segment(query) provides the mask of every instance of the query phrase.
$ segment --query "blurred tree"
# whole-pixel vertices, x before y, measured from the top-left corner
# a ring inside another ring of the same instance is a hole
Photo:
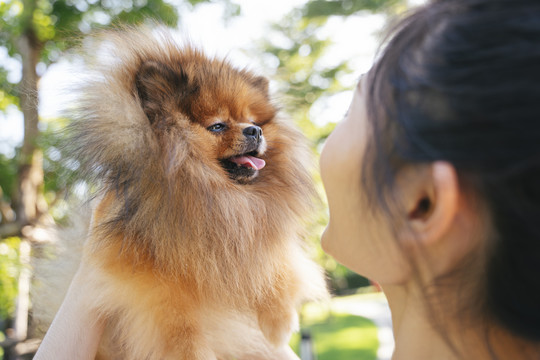
[[[264,52],[266,56],[272,58],[277,64],[277,71],[273,79],[278,85],[278,93],[285,96],[287,110],[304,130],[309,138],[317,145],[324,141],[333,128],[332,123],[322,127],[318,127],[309,119],[309,110],[315,102],[351,88],[341,84],[340,76],[352,72],[349,63],[350,59],[343,59],[339,64],[327,65],[322,60],[326,56],[333,43],[329,37],[321,37],[321,30],[332,17],[347,17],[370,13],[385,14],[390,16],[404,11],[408,0],[310,0],[303,6],[295,9],[287,15],[279,23],[272,25],[272,36],[268,36],[261,43],[258,50]]]
[[[320,19],[327,19],[331,16],[346,16],[355,15],[359,13],[368,11],[373,13],[390,12],[400,11],[407,2],[403,0],[323,0],[311,0],[302,8],[302,14],[304,18],[309,19],[319,18]]]
[[[49,65],[57,60],[62,52],[74,45],[79,38],[95,26],[105,26],[114,22],[137,23],[149,18],[153,18],[172,26],[176,25],[178,18],[176,10],[172,5],[162,0],[7,0],[0,3],[0,14],[3,24],[0,30],[0,47],[6,50],[8,56],[21,64],[22,76],[18,85],[10,83],[6,75],[8,71],[0,64],[0,110],[4,110],[10,105],[17,105],[24,115],[24,140],[18,156],[17,185],[10,191],[5,191],[4,195],[11,203],[16,213],[17,233],[11,234],[0,231],[0,235],[17,235],[24,226],[33,224],[47,212],[47,204],[42,198],[43,175],[42,166],[42,152],[38,145],[39,130],[38,101],[38,84],[39,78]]]
[[[330,50],[333,43],[329,37],[321,37],[321,30],[332,17],[343,18],[365,14],[374,13],[392,16],[407,9],[407,0],[309,0],[306,4],[293,10],[278,23],[272,26],[271,33],[259,45],[258,52],[264,52],[267,62],[276,65],[276,72],[272,79],[278,86],[277,92],[283,99],[288,114],[293,118],[313,144],[315,153],[319,151],[320,147],[334,127],[336,123],[329,123],[319,126],[310,118],[310,111],[314,103],[323,102],[335,94],[349,90],[351,85],[344,85],[341,80],[343,76],[353,72],[347,58],[336,64],[330,65],[323,60]],[[317,258],[328,272],[333,290],[337,292],[345,291],[350,287],[370,284],[367,280],[357,275],[336,263],[334,259],[326,255],[318,245],[321,234],[328,221],[327,204],[320,202],[317,214],[309,229],[313,242],[318,250]],[[314,174],[322,197],[323,192],[320,177]]]

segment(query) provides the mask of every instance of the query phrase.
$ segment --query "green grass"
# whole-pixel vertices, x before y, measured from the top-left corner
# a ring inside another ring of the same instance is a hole
[[[375,360],[379,344],[378,340],[376,327],[372,321],[362,317],[341,313],[332,312],[329,307],[321,305],[309,304],[304,307],[301,316],[301,322],[302,328],[310,331],[312,336],[313,341],[318,360]],[[295,334],[291,342],[292,348],[298,353],[300,334]]]

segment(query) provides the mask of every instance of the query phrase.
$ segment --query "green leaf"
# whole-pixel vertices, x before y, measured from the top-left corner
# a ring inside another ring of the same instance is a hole
[[[21,264],[19,258],[19,254],[20,238],[16,237],[11,237],[0,242],[0,319],[5,320],[12,316],[15,309],[15,299],[17,295],[18,276],[20,271]]]

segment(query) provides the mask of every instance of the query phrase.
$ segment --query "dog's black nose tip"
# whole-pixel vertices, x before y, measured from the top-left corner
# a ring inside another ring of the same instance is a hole
[[[243,134],[248,138],[253,138],[257,140],[258,140],[261,138],[262,134],[262,129],[258,126],[249,126],[243,130]]]

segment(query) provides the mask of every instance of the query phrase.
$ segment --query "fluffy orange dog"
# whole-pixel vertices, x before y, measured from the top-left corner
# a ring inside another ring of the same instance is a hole
[[[296,309],[302,301],[326,295],[321,270],[304,255],[300,238],[303,217],[309,212],[313,191],[308,169],[308,153],[302,135],[279,116],[269,97],[267,80],[244,70],[235,69],[226,61],[209,58],[192,46],[177,44],[166,30],[123,30],[105,33],[91,40],[93,52],[100,55],[89,61],[91,72],[78,94],[80,103],[78,117],[71,126],[73,151],[84,169],[100,184],[101,200],[95,209],[89,236],[84,246],[84,257],[94,270],[86,275],[89,290],[88,303],[108,324],[98,355],[98,359],[284,359],[292,356],[286,342],[297,325]]]

